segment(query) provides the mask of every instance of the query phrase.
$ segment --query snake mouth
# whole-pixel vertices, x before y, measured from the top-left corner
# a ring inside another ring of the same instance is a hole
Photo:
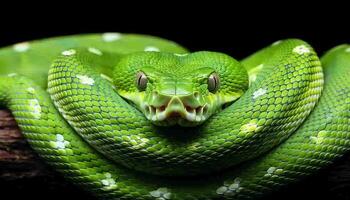
[[[206,120],[208,115],[208,105],[206,104],[202,106],[193,107],[182,103],[182,101],[180,105],[177,103],[175,104],[170,101],[167,106],[161,106],[145,105],[144,107],[145,115],[149,121],[155,122],[158,126],[157,122],[164,122],[166,121],[171,123],[172,122],[175,124],[181,124],[178,122],[185,120],[189,122],[193,122],[197,124],[202,122]]]

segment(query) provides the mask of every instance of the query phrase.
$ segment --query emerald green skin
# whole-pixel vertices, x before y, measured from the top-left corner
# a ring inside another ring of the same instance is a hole
[[[201,52],[178,56],[189,52],[180,46],[164,39],[140,35],[95,35],[68,36],[32,42],[26,45],[3,48],[0,52],[0,104],[10,109],[30,145],[51,165],[69,180],[102,199],[241,199],[261,197],[299,180],[330,164],[350,150],[349,120],[350,94],[349,79],[350,45],[343,45],[330,50],[322,59],[322,65],[316,54],[308,44],[300,40],[292,39],[281,41],[257,52],[240,62],[221,53]],[[146,103],[162,104],[175,96],[187,105],[208,103],[208,114],[203,121],[198,122],[168,117],[166,122],[152,122],[146,118],[147,112],[142,105]],[[218,91],[209,93],[206,79],[214,71],[219,73],[221,85]],[[135,84],[135,74],[141,70],[150,78],[146,89],[140,92]],[[162,52],[141,52],[148,46],[156,47]],[[226,103],[230,103],[224,110],[219,109]],[[171,126],[175,124],[194,127]],[[105,76],[113,76],[113,82]]]

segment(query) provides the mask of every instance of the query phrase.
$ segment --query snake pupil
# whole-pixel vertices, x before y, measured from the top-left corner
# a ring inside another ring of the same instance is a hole
[[[215,92],[219,89],[219,83],[220,85],[219,78],[218,74],[214,72],[214,73],[211,74],[208,78],[208,89],[209,91],[214,93]]]
[[[136,75],[136,82],[137,88],[141,91],[145,90],[146,89],[148,80],[146,75],[142,72],[138,72]]]

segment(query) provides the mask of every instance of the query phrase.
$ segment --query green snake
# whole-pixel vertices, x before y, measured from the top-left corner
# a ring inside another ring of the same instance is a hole
[[[154,199],[158,200],[179,199],[253,199],[262,197],[298,181],[329,165],[349,151],[350,145],[350,45],[341,45],[330,50],[320,60],[310,45],[298,39],[290,39],[278,41],[240,61],[222,53],[205,51],[191,53],[176,43],[156,37],[132,34],[104,33],[58,37],[36,41],[20,43],[0,49],[0,105],[11,110],[21,130],[31,146],[46,162],[72,182],[87,190],[100,199]]]

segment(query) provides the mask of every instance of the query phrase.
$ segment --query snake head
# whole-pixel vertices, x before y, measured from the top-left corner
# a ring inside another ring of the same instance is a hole
[[[114,82],[117,91],[120,95],[138,108],[145,116],[149,120],[154,124],[160,126],[170,126],[174,125],[187,126],[195,126],[201,124],[214,114],[221,110],[224,105],[232,102],[241,96],[248,87],[248,76],[246,71],[239,62],[224,54],[204,51],[183,55],[178,55],[169,53],[151,52],[141,52],[128,55],[122,58],[114,72]]]

